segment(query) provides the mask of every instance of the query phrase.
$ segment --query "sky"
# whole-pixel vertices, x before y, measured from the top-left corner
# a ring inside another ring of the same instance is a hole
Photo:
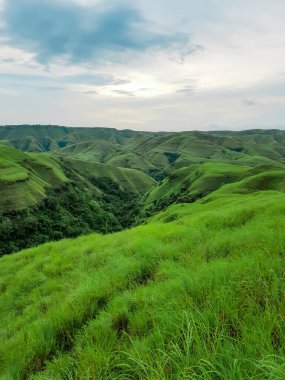
[[[0,124],[55,124],[71,126],[93,126],[140,130],[162,131],[243,129],[256,128],[285,128],[285,0],[138,0],[134,1],[106,0],[0,0]]]

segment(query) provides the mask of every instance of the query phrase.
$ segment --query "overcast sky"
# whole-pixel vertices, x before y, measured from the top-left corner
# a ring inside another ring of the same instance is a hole
[[[269,128],[285,128],[285,0],[138,0],[134,1],[104,0],[0,0],[0,124],[17,124],[30,123],[127,128],[139,130],[194,130]]]

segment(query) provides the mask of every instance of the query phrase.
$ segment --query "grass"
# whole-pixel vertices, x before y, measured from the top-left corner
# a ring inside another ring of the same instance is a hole
[[[0,212],[7,212],[19,210],[26,208],[42,200],[45,196],[45,189],[53,187],[61,187],[67,180],[61,168],[57,159],[45,154],[38,155],[25,153],[8,146],[0,145]]]
[[[285,375],[284,265],[285,249],[285,194],[275,191],[259,192],[245,195],[235,194],[189,205],[175,205],[154,217],[149,224],[116,234],[104,236],[94,235],[49,244],[15,254],[1,259],[0,274],[1,345],[0,354],[2,379],[246,379],[283,379]]]
[[[114,182],[118,183],[122,190],[127,190],[139,195],[143,195],[156,185],[156,181],[143,172],[133,169],[118,167],[112,165],[86,161],[82,160],[74,159],[64,159],[64,163],[68,166],[67,167],[84,177],[110,178]]]
[[[285,190],[284,151],[285,135],[283,131],[202,132],[164,133],[157,134],[114,130],[33,126],[0,128],[0,137],[5,145],[0,145],[0,211],[29,206],[45,196],[45,188],[59,185],[66,180],[63,169],[76,178],[89,193],[97,190],[88,180],[89,176],[110,178],[124,189],[143,195],[146,208],[151,207],[156,211],[173,204],[138,227],[105,236],[97,234],[47,244],[0,258],[0,380],[42,379],[63,380],[79,379],[170,380],[174,379],[245,380],[283,380],[285,376],[285,268]],[[159,185],[145,174],[149,169],[169,174]],[[8,146],[10,144],[27,151],[50,151],[54,153],[24,153]],[[170,199],[159,208],[158,201]]]
[[[199,193],[209,193],[217,189],[227,182],[233,182],[244,177],[251,168],[248,166],[240,166],[223,163],[212,163],[194,164],[174,171],[161,183],[160,187],[156,187],[147,195],[146,204],[154,202],[156,199],[160,199],[171,196],[173,194],[178,194],[183,189],[188,195]]]
[[[114,129],[94,128],[68,128],[57,126],[10,126],[0,128],[0,140],[24,151],[49,152],[58,153],[67,157],[90,162],[104,163],[119,167],[125,167],[139,170],[147,173],[150,168],[163,169],[170,171],[194,164],[213,161],[235,164],[244,162],[244,165],[275,162],[285,163],[285,132],[280,130],[258,130],[235,132],[226,131],[166,133],[137,132],[128,130],[119,131]]]
[[[206,196],[220,189],[217,196],[233,193],[245,194],[261,190],[275,190],[285,192],[285,166],[279,163],[253,166],[247,165],[236,165],[216,161],[212,162],[207,162],[200,164],[193,164],[183,168],[174,171],[157,186],[150,190],[144,197],[144,210],[156,210],[159,203],[169,199],[171,204],[176,201],[181,202],[193,202],[198,199]]]
[[[11,147],[4,145],[0,145],[0,213],[4,212],[17,211],[29,207],[38,203],[46,197],[46,189],[62,187],[68,180],[65,173],[66,166],[69,171],[76,172],[77,179],[81,179],[82,183],[86,182],[87,177],[107,177],[119,184],[122,190],[129,190],[141,196],[156,184],[154,180],[146,174],[136,170],[116,167],[114,166],[71,159],[61,159],[56,155],[48,153],[25,153]],[[89,182],[86,187],[92,188]],[[94,191],[99,190],[95,188]]]

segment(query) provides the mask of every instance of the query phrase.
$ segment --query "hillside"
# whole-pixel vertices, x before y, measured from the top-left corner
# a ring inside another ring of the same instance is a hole
[[[71,128],[55,126],[27,126],[0,127],[0,154],[1,161],[0,178],[0,212],[2,216],[0,224],[0,234],[5,236],[0,243],[0,254],[8,253],[49,241],[67,237],[73,237],[92,232],[104,233],[117,231],[148,220],[146,218],[175,203],[192,203],[218,189],[225,184],[234,184],[241,180],[254,182],[259,179],[250,178],[258,174],[264,179],[269,175],[275,178],[279,174],[281,188],[285,165],[285,132],[276,130],[257,130],[237,132],[205,132],[157,133],[97,128]],[[36,231],[37,238],[29,239],[32,230]],[[75,205],[80,203],[81,207],[76,209]]]
[[[0,337],[0,370],[3,379],[184,379],[283,379],[285,375],[284,306],[285,194],[274,189],[246,194],[237,193],[226,197],[214,192],[202,201],[172,206],[144,226],[107,236],[93,235],[49,244],[2,258],[0,268],[0,306],[1,314]]]
[[[14,211],[25,208],[42,200],[45,196],[45,190],[52,187],[57,188],[63,185],[68,180],[60,166],[59,160],[53,157],[46,155],[35,156],[24,153],[8,146],[0,145],[0,212],[5,212]]]
[[[0,212],[4,211],[17,210],[38,202],[41,199],[45,197],[45,189],[53,187],[54,188],[61,186],[69,180],[65,174],[65,170],[77,171],[78,176],[99,178],[106,177],[110,178],[123,189],[131,191],[138,194],[143,194],[151,188],[156,182],[142,172],[121,168],[111,165],[105,165],[76,160],[63,159],[55,155],[47,154],[28,154],[8,146],[0,144]]]
[[[57,126],[29,125],[21,125],[19,126],[4,126],[0,127],[0,140],[5,140],[15,147],[15,148],[27,151],[52,151],[95,139],[112,144],[122,145],[127,141],[131,140],[140,136],[153,135],[152,133],[144,132],[137,132],[129,130],[120,131],[110,128],[76,128]]]
[[[199,131],[174,133],[134,132],[136,131],[98,128],[70,128],[54,126],[9,126],[0,128],[0,143],[2,141],[24,151],[53,152],[63,156],[75,158],[86,161],[109,164],[116,166],[137,169],[151,175],[156,179],[160,179],[172,171],[192,164],[210,161],[233,163],[237,161],[250,161],[261,164],[269,163],[273,161],[285,163],[285,131],[275,130],[256,130],[236,132],[228,131],[218,132],[197,132]]]
[[[38,379],[65,380],[82,379],[193,380],[283,380],[285,376],[285,301],[284,297],[285,219],[285,132],[275,130],[157,133],[45,126],[23,126],[19,127],[0,127],[0,257],[0,380]]]
[[[146,174],[135,169],[131,169],[119,167],[111,165],[85,161],[70,158],[70,159],[67,158],[62,160],[65,166],[74,173],[86,179],[95,178],[108,178],[118,185],[121,189],[126,191],[130,191],[138,195],[143,195],[156,185],[156,181]],[[96,182],[92,184],[96,187]]]
[[[285,191],[285,165],[281,164],[269,165],[259,165],[253,166],[237,165],[213,162],[207,162],[200,164],[195,164],[174,171],[157,186],[148,192],[143,199],[144,207],[144,211],[147,215],[151,215],[164,209],[168,206],[174,203],[192,203],[199,199],[203,198],[214,191],[221,189],[220,193],[237,192],[245,194],[255,191],[261,190],[277,190],[283,192]]]
[[[144,173],[135,170],[71,159],[64,159],[48,153],[26,153],[4,145],[0,146],[0,255],[37,245],[45,242],[66,237],[73,237],[92,232],[108,232],[117,231],[132,225],[137,218],[139,206],[139,198],[155,185],[155,181]]]

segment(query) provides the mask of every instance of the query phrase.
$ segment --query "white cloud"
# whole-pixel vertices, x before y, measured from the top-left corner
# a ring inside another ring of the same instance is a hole
[[[179,55],[169,49],[126,52],[122,61],[70,63],[62,58],[46,66],[37,63],[35,55],[6,44],[0,44],[0,72],[26,75],[45,76],[44,86],[56,88],[57,83],[64,82],[65,91],[49,94],[22,82],[16,86],[11,81],[10,92],[16,92],[12,98],[0,93],[2,107],[0,123],[21,123],[26,122],[55,123],[81,125],[99,125],[108,127],[162,130],[210,129],[219,127],[231,128],[282,127],[285,115],[285,79],[284,72],[285,50],[285,25],[283,19],[285,12],[285,4],[283,0],[253,0],[249,2],[244,0],[206,0],[199,2],[192,0],[158,0],[154,2],[149,0],[139,0],[135,3],[146,19],[152,22],[153,33],[183,33],[189,35],[193,44],[204,46],[185,60],[184,64],[179,64]],[[118,83],[105,81],[84,81],[80,83],[79,77],[111,77]],[[93,0],[75,0],[82,5],[95,5]],[[13,117],[15,107],[18,107],[17,118]],[[75,83],[70,79],[75,76],[79,79]],[[3,88],[7,89],[7,79]],[[35,101],[38,109],[35,114]],[[4,1],[0,0],[0,9]],[[39,80],[39,87],[44,85]]]

